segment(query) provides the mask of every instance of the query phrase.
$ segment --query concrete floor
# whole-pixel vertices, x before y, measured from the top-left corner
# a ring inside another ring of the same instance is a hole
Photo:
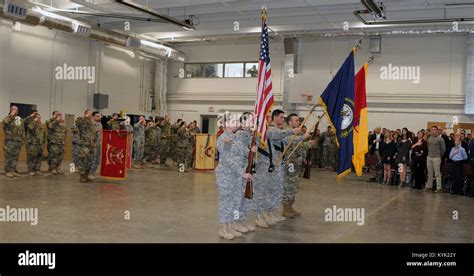
[[[300,218],[288,220],[266,230],[260,229],[234,241],[221,241],[217,235],[217,196],[213,171],[184,173],[179,173],[170,168],[164,169],[151,169],[131,170],[126,181],[103,180],[85,184],[79,183],[77,174],[68,173],[62,176],[23,177],[10,179],[0,174],[0,207],[10,206],[19,208],[34,207],[39,208],[39,222],[36,227],[24,222],[0,222],[0,243],[19,242],[51,242],[55,243],[78,242],[101,242],[180,243],[184,242],[197,243],[234,242],[257,243],[347,243],[371,242],[390,243],[412,242],[417,243],[457,243],[474,242],[474,198],[418,191],[409,188],[387,187],[350,176],[343,182],[335,184],[335,173],[325,170],[312,170],[312,180],[303,180],[295,207],[304,214]],[[334,206],[346,208],[365,208],[365,225],[359,226],[354,222],[326,222],[324,210]],[[452,220],[454,210],[458,211],[459,220]],[[124,219],[125,211],[130,211],[130,220]],[[19,171],[26,171],[24,163],[19,166]]]

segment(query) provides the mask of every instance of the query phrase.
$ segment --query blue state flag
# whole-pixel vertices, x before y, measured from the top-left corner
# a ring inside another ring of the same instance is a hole
[[[354,52],[352,51],[346,59],[337,73],[319,98],[319,102],[324,108],[329,121],[336,133],[337,142],[339,147],[338,156],[337,181],[351,172],[353,149],[353,137],[354,101]]]

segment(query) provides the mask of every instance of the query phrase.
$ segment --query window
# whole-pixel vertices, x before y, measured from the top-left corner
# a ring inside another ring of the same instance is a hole
[[[226,63],[225,66],[225,72],[224,76],[227,78],[239,78],[244,77],[244,72],[243,74],[244,68],[244,63]]]
[[[258,77],[258,62],[231,62],[227,63],[221,62],[222,63],[215,62],[217,63],[191,63],[185,64],[185,77],[188,78],[253,78]]]
[[[252,63],[248,62],[250,63],[245,63],[245,77],[258,77],[258,63]]]
[[[207,63],[203,64],[186,64],[185,67],[185,73],[187,78],[217,78],[222,77],[222,72],[223,64],[213,63]]]

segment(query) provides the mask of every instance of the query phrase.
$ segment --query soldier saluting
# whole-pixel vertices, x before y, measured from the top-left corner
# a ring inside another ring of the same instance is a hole
[[[25,137],[25,130],[24,126],[23,121],[18,115],[18,106],[11,106],[9,114],[3,120],[4,140],[4,144],[5,168],[6,176],[10,178],[16,177],[20,177],[16,170],[18,159],[23,142]]]
[[[117,113],[113,113],[112,117],[107,123],[107,125],[108,129],[113,130],[120,130],[120,124],[118,120],[119,115]]]
[[[52,118],[46,121],[47,133],[47,138],[48,146],[47,144],[48,154],[48,158],[49,172],[55,175],[58,174],[64,174],[61,168],[62,160],[63,162],[65,152],[66,132],[66,126],[63,118],[61,113],[55,110],[52,114]]]
[[[94,124],[92,121],[92,113],[90,110],[86,110],[83,117],[76,118],[75,124],[78,131],[78,143],[79,147],[78,158],[77,163],[80,176],[80,182],[91,182],[93,181],[89,178],[90,168],[93,161],[95,148],[96,129]]]
[[[25,118],[24,122],[27,122],[26,135],[27,144],[26,147],[27,159],[27,163],[28,169],[30,176],[41,175],[43,174],[40,172],[41,164],[43,157],[43,148],[46,143],[46,130],[45,125],[41,122],[41,118],[40,114],[35,111],[29,117]]]

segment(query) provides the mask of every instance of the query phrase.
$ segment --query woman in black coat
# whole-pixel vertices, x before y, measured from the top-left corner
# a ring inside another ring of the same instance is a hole
[[[383,184],[386,185],[390,185],[391,181],[391,171],[394,160],[394,158],[396,154],[396,145],[393,139],[391,132],[388,130],[384,133],[384,137],[385,143],[383,144],[382,157],[382,163],[384,167],[384,180]]]
[[[415,137],[414,143],[411,148],[412,148],[412,157],[413,169],[415,181],[415,185],[413,188],[419,189],[423,189],[426,179],[426,164],[428,151],[427,142],[424,138],[423,140],[424,133],[422,131],[418,131],[416,139]]]
[[[399,173],[400,177],[400,184],[402,187],[406,185],[406,175],[408,166],[410,163],[410,157],[409,153],[411,148],[411,137],[410,133],[407,128],[403,128],[402,130],[402,134],[399,141],[397,143],[397,156],[395,162],[395,164],[398,168]]]

